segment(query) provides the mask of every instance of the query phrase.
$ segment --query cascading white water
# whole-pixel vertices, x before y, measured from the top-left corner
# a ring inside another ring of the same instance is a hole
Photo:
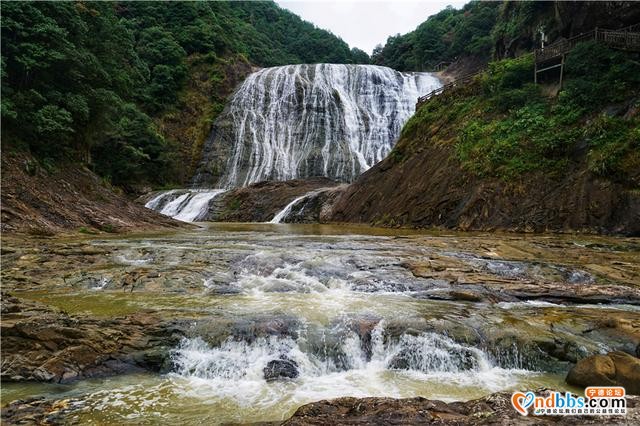
[[[146,203],[145,207],[155,210],[163,214],[185,222],[193,222],[203,218],[207,214],[208,210],[209,204],[215,197],[224,192],[224,189],[200,190],[186,190],[172,190],[161,193]]]
[[[334,341],[327,336],[328,343],[312,343],[302,329],[299,338],[270,336],[258,338],[250,342],[229,338],[219,346],[212,347],[199,337],[184,339],[173,355],[176,377],[193,381],[208,388],[212,398],[231,398],[242,405],[251,406],[281,403],[288,398],[300,401],[350,396],[362,396],[374,394],[401,396],[399,390],[394,390],[389,375],[398,375],[397,381],[443,381],[495,391],[515,384],[521,376],[536,374],[530,371],[502,368],[493,364],[489,356],[480,349],[458,343],[444,335],[427,332],[417,335],[404,334],[395,338],[385,337],[384,320],[371,331],[368,351],[360,338],[354,331]],[[286,359],[297,367],[297,377],[291,382],[279,382],[287,388],[272,387],[264,378],[264,368],[270,361]]]
[[[292,208],[302,201],[306,199],[314,196],[319,194],[324,189],[317,190],[311,191],[303,195],[298,197],[293,200],[288,204],[279,212],[278,212],[270,222],[276,224],[281,223],[291,212]]]
[[[440,85],[440,81],[429,73],[401,73],[386,67],[367,65],[316,64],[312,65],[292,65],[263,69],[250,75],[233,96],[227,108],[216,122],[211,136],[205,145],[203,158],[193,182],[195,186],[214,185],[227,188],[246,185],[263,180],[283,180],[316,176],[322,176],[348,182],[386,156],[393,146],[403,125],[414,112],[417,97],[432,90]]]

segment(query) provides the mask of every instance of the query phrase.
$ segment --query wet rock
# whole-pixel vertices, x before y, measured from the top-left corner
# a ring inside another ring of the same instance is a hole
[[[264,377],[267,382],[269,382],[281,379],[293,379],[299,376],[298,368],[298,364],[294,361],[287,358],[280,359],[269,361],[263,371]]]
[[[399,264],[415,277],[431,280],[435,283],[443,280],[446,285],[437,285],[431,290],[420,293],[414,297],[436,300],[465,300],[457,296],[468,296],[475,301],[488,301],[494,303],[503,301],[524,300],[538,300],[566,304],[610,304],[615,303],[640,304],[640,290],[636,287],[597,282],[593,273],[563,266],[550,262],[546,263],[529,261],[525,262],[505,261],[484,258],[460,251],[431,253],[428,259],[407,261]],[[625,275],[634,276],[634,272],[613,277],[610,268],[597,266],[598,270],[618,280],[624,279]],[[476,294],[474,296],[453,293],[459,292]]]
[[[594,355],[581,360],[574,366],[568,374],[566,379],[567,383],[583,387],[594,386],[623,386],[628,394],[640,395],[640,359],[623,352],[611,352],[606,355]]]
[[[479,292],[468,290],[466,291],[463,290],[459,291],[452,291],[449,293],[454,300],[466,301],[475,302],[479,302],[483,300],[483,296]]]
[[[55,400],[48,400],[42,397],[14,401],[3,407],[0,413],[2,424],[43,425],[66,424],[65,417],[73,411],[81,408],[82,404],[80,401],[71,399]]]
[[[226,192],[214,200],[205,219],[210,221],[251,222],[267,222],[271,219],[294,199],[311,191],[338,185],[338,183],[329,179],[317,177],[318,178],[298,179],[286,181],[266,181],[235,189]],[[298,222],[319,222],[324,199],[307,206],[303,215],[299,211],[294,213]]]
[[[368,398],[359,398],[347,397],[310,403],[299,408],[289,419],[282,423],[283,426],[336,425],[399,425],[430,424],[459,426],[470,425],[601,425],[636,424],[640,419],[640,397],[627,397],[627,415],[623,417],[609,416],[534,416],[522,417],[511,405],[511,392],[493,393],[483,398],[469,401],[446,403],[441,401],[425,399],[421,397],[400,399],[372,397]],[[541,396],[547,392],[536,392]]]
[[[355,316],[345,316],[335,319],[330,325],[328,331],[320,329],[307,333],[307,339],[314,343],[316,347],[315,351],[326,353],[327,348],[335,349],[338,358],[346,356],[342,353],[337,354],[342,349],[342,343],[347,338],[355,336],[359,339],[360,346],[368,361],[371,355],[372,332],[383,318],[370,314],[364,314]]]
[[[284,315],[258,315],[250,317],[230,318],[207,318],[199,320],[188,330],[189,337],[199,337],[212,346],[218,346],[224,341],[230,338],[240,341],[251,343],[260,338],[267,338],[272,336],[281,338],[290,337],[297,340],[300,323],[295,317]]]
[[[640,395],[640,359],[637,358],[629,354],[622,352],[612,352],[607,355],[613,360],[616,370],[616,381],[625,388],[628,394]]]
[[[566,379],[567,383],[585,387],[588,386],[611,386],[616,384],[615,379],[615,366],[612,359],[606,355],[595,355],[584,359],[577,363],[568,374]]]
[[[145,313],[110,319],[100,319],[83,316],[72,316],[35,302],[24,301],[8,295],[2,295],[3,312],[11,312],[3,316],[2,327],[2,380],[11,381],[33,380],[64,383],[88,377],[99,377],[145,370],[159,371],[168,362],[168,349],[176,344],[181,335],[179,324],[162,320],[154,314]]]

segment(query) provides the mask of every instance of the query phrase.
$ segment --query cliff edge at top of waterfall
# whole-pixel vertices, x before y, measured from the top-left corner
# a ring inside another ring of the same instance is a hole
[[[28,233],[34,235],[47,235],[67,231],[78,231],[87,233],[132,231],[189,226],[145,208],[119,195],[92,172],[76,164],[70,164],[64,167],[44,166],[28,154],[2,153],[2,187],[1,202],[2,232]]]

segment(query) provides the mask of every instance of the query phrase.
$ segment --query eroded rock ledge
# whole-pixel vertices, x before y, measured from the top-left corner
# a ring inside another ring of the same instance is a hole
[[[1,376],[3,381],[34,381],[67,382],[78,379],[111,375],[144,370],[161,371],[169,368],[169,351],[177,342],[181,335],[180,327],[174,321],[164,321],[156,315],[145,312],[123,317],[103,319],[69,315],[42,304],[23,300],[7,295],[2,295],[2,367]]]
[[[268,222],[292,201],[297,198],[311,192],[334,187],[334,192],[344,188],[334,181],[321,177],[305,179],[298,179],[279,182],[275,181],[269,181],[261,182],[245,187],[233,189],[216,198],[210,207],[209,215],[205,219],[211,221],[236,222]],[[325,222],[328,218],[329,212],[323,214],[322,209],[330,206],[335,195],[328,194],[322,197],[315,197],[307,204],[304,212],[296,211],[292,212],[292,219],[287,221],[310,223]]]

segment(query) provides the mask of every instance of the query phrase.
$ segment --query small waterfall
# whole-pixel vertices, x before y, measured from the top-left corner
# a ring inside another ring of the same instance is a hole
[[[440,86],[440,81],[429,73],[401,73],[386,67],[366,65],[316,64],[312,65],[291,65],[263,69],[250,75],[234,94],[227,107],[214,124],[210,138],[205,144],[202,160],[192,182],[194,186],[238,187],[265,180],[284,180],[317,176],[325,176],[339,181],[348,182],[384,158],[394,145],[403,125],[414,112],[416,100],[419,96]]]
[[[221,189],[201,190],[194,190],[180,189],[178,190],[172,190],[161,193],[146,203],[145,207],[149,208],[163,214],[185,222],[194,222],[204,218],[208,211],[209,203],[217,196],[226,190]]]
[[[301,377],[323,376],[343,371],[372,369],[381,370],[414,371],[427,374],[448,373],[462,373],[469,374],[486,372],[494,368],[487,354],[477,348],[460,344],[443,335],[427,332],[416,336],[405,334],[385,342],[383,321],[372,330],[368,351],[359,336],[353,332],[343,337],[335,347],[334,340],[323,335],[325,342],[309,341],[313,335],[302,335],[297,341],[290,337],[261,337],[247,341],[230,338],[217,347],[211,347],[200,337],[184,339],[173,355],[175,370],[179,375],[211,379],[241,379],[248,376],[253,380],[263,380],[263,367],[270,361],[276,359],[290,359],[298,365]]]
[[[280,212],[279,211],[269,223],[277,224],[282,222],[290,214],[293,207],[302,201],[318,194],[324,190],[314,190],[296,198],[288,204]]]
[[[394,389],[390,388],[389,374],[397,374],[401,380],[433,381],[438,384],[445,380],[449,385],[469,386],[495,391],[513,386],[521,376],[535,376],[533,371],[507,369],[495,365],[490,356],[478,348],[461,344],[442,334],[427,332],[394,336],[386,332],[384,321],[380,321],[366,337],[352,331],[345,334],[345,328],[327,328],[320,330],[308,330],[305,325],[295,336],[268,336],[246,339],[230,337],[218,345],[212,346],[201,337],[186,338],[173,352],[174,375],[201,384],[206,383],[220,397],[231,398],[247,405],[263,404],[265,393],[277,398],[266,376],[265,367],[271,363],[282,363],[292,370],[293,382],[288,382],[285,394],[289,393],[294,400],[313,400],[343,396],[363,396],[369,394],[395,394]]]

